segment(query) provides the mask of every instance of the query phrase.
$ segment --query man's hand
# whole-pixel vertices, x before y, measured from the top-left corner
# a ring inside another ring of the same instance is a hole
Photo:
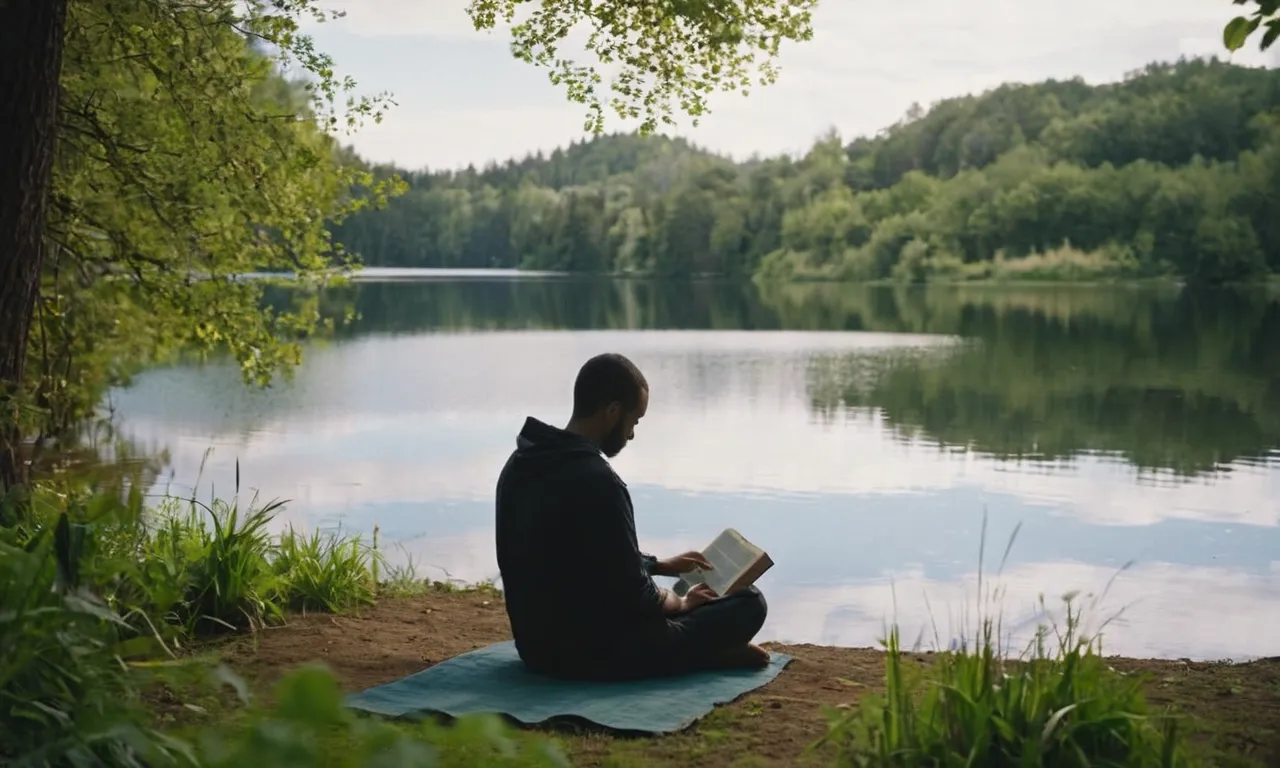
[[[705,584],[700,584],[691,588],[682,599],[682,612],[690,611],[702,605],[704,605],[718,598],[717,593]]]
[[[712,570],[712,565],[701,552],[691,551],[673,557],[657,561],[655,568],[654,575],[674,577],[696,570]]]

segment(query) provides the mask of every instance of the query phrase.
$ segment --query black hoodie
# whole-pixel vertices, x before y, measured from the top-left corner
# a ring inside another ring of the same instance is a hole
[[[592,441],[529,417],[517,438],[517,446],[502,470],[496,488],[496,550],[508,616],[519,654],[530,667],[551,671],[584,663],[587,657],[610,658],[665,629],[661,595],[652,579],[653,559],[638,549],[633,509],[628,490]]]

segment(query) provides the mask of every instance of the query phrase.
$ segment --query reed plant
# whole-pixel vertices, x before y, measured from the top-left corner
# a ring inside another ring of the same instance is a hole
[[[359,538],[349,538],[315,531],[308,535],[290,528],[277,541],[272,566],[274,574],[281,580],[285,608],[300,611],[315,610],[334,613],[341,613],[373,602],[375,596],[376,564],[381,558],[377,550],[364,547]]]
[[[885,691],[862,699],[856,710],[836,709],[829,711],[829,731],[818,744],[833,746],[838,766],[913,767],[989,766],[995,768],[1114,766],[1182,766],[1188,761],[1174,716],[1149,710],[1139,680],[1112,670],[1101,653],[1101,632],[1085,633],[1083,611],[1075,606],[1075,594],[1064,595],[1065,620],[1042,622],[1022,653],[1012,654],[1003,634],[1002,613],[983,609],[1000,603],[1004,591],[981,592],[983,552],[979,556],[979,604],[975,631],[936,653],[912,658],[903,650],[898,626],[890,627],[883,642],[886,652]],[[1017,534],[1016,528],[1005,551],[1006,560]]]
[[[257,497],[201,500],[166,496],[150,501],[136,488],[122,495],[79,489],[40,487],[21,525],[0,529],[0,534],[16,546],[25,546],[66,518],[78,532],[79,564],[84,581],[111,609],[142,634],[157,636],[169,645],[180,646],[197,639],[245,630],[253,631],[283,620],[289,611],[345,612],[374,602],[376,569],[383,556],[356,536],[322,531],[300,532],[291,527],[278,534],[271,529],[285,502],[259,503]]]

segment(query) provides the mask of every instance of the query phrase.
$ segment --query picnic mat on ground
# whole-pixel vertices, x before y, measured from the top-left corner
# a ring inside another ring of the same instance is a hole
[[[501,714],[528,725],[574,718],[613,730],[657,734],[682,730],[710,712],[716,704],[728,702],[773,680],[793,658],[774,652],[769,666],[759,670],[707,671],[676,677],[614,683],[562,681],[527,672],[511,641],[488,646],[447,660],[405,678],[348,696],[345,704],[350,708],[389,717],[411,717],[441,713],[454,717],[475,713]]]

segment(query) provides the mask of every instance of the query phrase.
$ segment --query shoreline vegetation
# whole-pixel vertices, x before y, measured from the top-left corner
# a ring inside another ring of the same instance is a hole
[[[655,272],[635,270],[597,273],[509,268],[362,267],[330,272],[328,277],[341,281],[443,278],[470,279],[534,279],[538,278],[667,281],[731,281],[736,279],[714,273],[667,276]],[[1189,287],[1188,281],[1173,275],[1145,277],[1106,277],[1081,272],[1063,279],[1037,274],[1033,262],[1026,267],[1002,268],[998,261],[970,271],[967,275],[929,279],[928,285],[953,286],[1073,287],[1078,286],[1164,286]],[[856,286],[885,287],[900,286],[901,282],[888,278],[849,280],[830,274],[817,272],[792,275],[782,282],[847,284]],[[248,273],[236,276],[240,279],[292,281],[297,275],[282,273]],[[1246,288],[1262,285],[1280,284],[1280,275],[1260,281],[1222,284],[1219,288]],[[757,277],[752,281],[767,285],[774,281]]]
[[[738,277],[715,273],[694,273],[686,275],[665,275],[657,271],[635,269],[595,272],[493,266],[477,267],[407,267],[358,264],[324,272],[326,278],[352,282],[401,279],[409,280],[438,277],[464,279],[535,279],[539,278],[662,281],[747,281],[766,287],[784,283],[813,284],[841,284],[866,287],[903,287],[908,286],[973,287],[1006,286],[1018,288],[1129,287],[1167,287],[1198,290],[1206,289],[1175,274],[1144,276],[1107,275],[1102,271],[1093,271],[1088,267],[1095,254],[1075,250],[1068,245],[1042,254],[1014,260],[998,257],[989,262],[978,263],[953,275],[930,275],[926,281],[906,282],[892,278],[848,279],[832,272],[813,271],[790,274],[783,280],[774,280],[765,275]],[[1242,290],[1280,287],[1280,272],[1255,279],[1219,283],[1213,289]],[[291,282],[299,276],[290,272],[253,273],[234,276],[239,279]]]
[[[1045,624],[1027,649],[1005,647],[1000,624],[998,574],[983,574],[987,589],[959,646],[926,653],[903,650],[892,627],[881,650],[774,644],[799,658],[776,682],[714,712],[691,730],[666,739],[617,739],[601,733],[512,728],[482,715],[453,722],[393,723],[354,715],[341,707],[342,694],[391,680],[484,644],[510,639],[500,591],[493,586],[424,581],[411,566],[389,565],[376,531],[370,543],[343,533],[270,532],[280,505],[168,498],[147,507],[139,491],[88,494],[38,487],[34,516],[27,525],[4,531],[0,561],[0,637],[20,654],[0,666],[7,707],[0,711],[0,751],[17,765],[45,765],[86,758],[110,765],[224,766],[289,759],[293,765],[411,765],[509,764],[514,765],[747,765],[762,757],[791,764],[884,766],[952,763],[979,750],[986,765],[1020,765],[1032,754],[1054,764],[1263,765],[1280,755],[1280,662],[1274,659],[1237,663],[1136,660],[1103,655],[1098,637],[1082,634],[1082,612],[1067,595],[1065,620]]]
[[[778,281],[819,279],[845,282],[1098,281],[1169,279],[1209,285],[1263,283],[1280,270],[1280,232],[1272,215],[1280,189],[1280,70],[1242,67],[1212,59],[1150,64],[1115,83],[1092,85],[1078,79],[1003,86],[910,109],[903,119],[875,135],[846,139],[831,130],[800,156],[754,157],[737,162],[673,137],[610,134],[518,159],[459,170],[417,170],[363,163],[358,168],[378,179],[403,181],[405,189],[380,209],[357,212],[333,230],[335,238],[369,265],[392,267],[496,267],[669,277],[711,275]]]

